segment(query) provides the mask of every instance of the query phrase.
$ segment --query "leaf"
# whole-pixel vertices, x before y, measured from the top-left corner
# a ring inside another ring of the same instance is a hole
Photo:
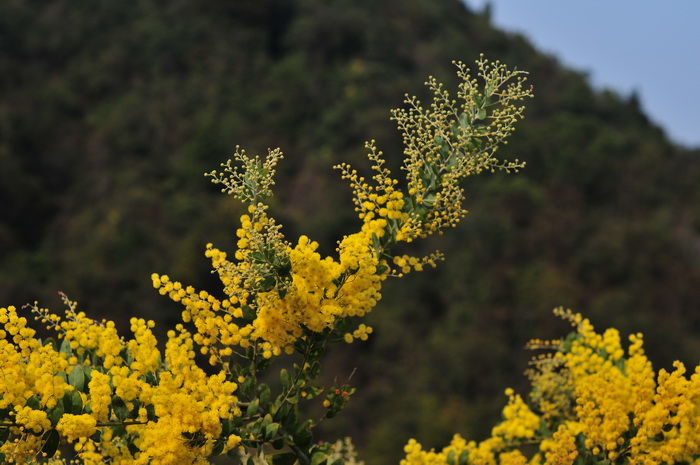
[[[70,343],[68,340],[64,339],[61,344],[60,349],[59,351],[68,355],[72,355],[72,350],[70,347]]]
[[[119,421],[125,421],[128,417],[129,413],[126,405],[123,399],[116,395],[114,395],[112,399],[112,406],[113,412]]]
[[[59,445],[60,437],[58,433],[55,429],[51,429],[45,433],[42,437],[44,443],[41,449],[42,454],[49,458],[53,457],[57,450]]]
[[[280,426],[280,424],[276,423],[271,423],[266,426],[264,432],[264,436],[267,441],[271,440],[276,435],[279,430]]]
[[[264,419],[260,418],[259,419],[248,424],[247,427],[250,434],[254,438],[258,440],[263,427],[262,424],[263,420]]]
[[[287,370],[286,369],[282,369],[280,373],[280,377],[282,385],[282,389],[287,392],[292,386],[292,380],[291,376]]]
[[[288,453],[273,455],[271,458],[271,465],[294,465],[296,462],[296,455],[290,452]]]
[[[251,377],[246,377],[244,381],[240,384],[239,388],[241,393],[244,395],[248,397],[252,395],[254,387],[255,380]]]
[[[55,426],[65,412],[64,403],[65,402],[59,401],[53,409],[48,412],[48,418],[53,426]]]
[[[311,458],[310,465],[319,465],[328,459],[329,455],[329,454],[323,451],[316,451],[312,454]]]
[[[276,450],[278,450],[282,449],[285,445],[284,437],[280,437],[271,442],[272,447]]]
[[[68,375],[68,380],[69,384],[73,386],[76,390],[84,392],[85,390],[85,376],[82,364],[73,367],[71,371]]]
[[[90,439],[95,442],[99,443],[101,440],[101,431],[99,428],[94,434],[90,436]]]
[[[266,262],[266,258],[264,254],[260,251],[256,251],[251,253],[251,258],[254,262],[259,263]]]
[[[469,451],[467,450],[463,450],[465,451],[462,451],[458,458],[458,465],[467,465],[469,460]]]
[[[308,447],[311,443],[313,439],[313,435],[311,430],[311,426],[312,420],[306,420],[298,429],[293,436],[293,440],[296,445],[303,448]]]
[[[0,428],[0,446],[2,446],[8,440],[10,433],[10,428]]]
[[[377,252],[381,250],[381,244],[379,238],[376,234],[377,233],[372,233],[372,241],[373,247]]]
[[[246,416],[251,417],[257,414],[259,406],[259,403],[258,399],[255,399],[251,401],[246,410]]]
[[[254,321],[256,319],[257,315],[254,309],[247,305],[242,305],[241,308],[243,316],[244,319],[250,322]]]
[[[309,379],[316,379],[320,374],[321,369],[321,365],[319,361],[318,360],[314,360],[310,365],[309,370],[308,368],[309,375]]]
[[[51,345],[55,351],[59,351],[59,347],[57,342],[54,338],[48,337],[43,343],[44,346],[48,346]]]
[[[262,404],[266,404],[269,402],[270,398],[270,389],[268,385],[263,383],[258,386],[258,393],[259,403]]]
[[[222,453],[225,446],[225,442],[226,442],[224,438],[218,439],[214,446],[210,455],[212,456],[216,456],[221,454]]]
[[[276,277],[273,275],[266,275],[260,281],[256,283],[257,285],[257,289],[261,292],[267,292],[271,290],[275,287],[276,283]]]
[[[73,390],[64,396],[64,399],[69,399],[70,403],[70,411],[68,408],[68,404],[64,407],[66,408],[66,412],[71,411],[69,412],[73,414],[78,415],[83,413],[83,404],[81,394],[77,391]]]
[[[155,407],[151,404],[150,404],[146,406],[147,414],[148,421],[157,421],[157,417],[155,413]]]
[[[40,400],[37,395],[32,395],[28,400],[27,398],[26,405],[29,407],[34,410],[38,410],[42,407],[40,405]]]
[[[284,403],[280,409],[277,416],[277,421],[281,422],[285,428],[290,431],[294,430],[298,427],[299,417],[297,409],[292,406],[292,404]]]
[[[308,400],[312,399],[317,396],[322,392],[324,388],[320,386],[309,386],[303,389],[304,390],[302,391],[306,393],[306,395],[305,399]]]
[[[127,444],[127,448],[132,455],[133,456],[135,456],[140,453],[140,451],[138,447],[132,441],[128,441]]]

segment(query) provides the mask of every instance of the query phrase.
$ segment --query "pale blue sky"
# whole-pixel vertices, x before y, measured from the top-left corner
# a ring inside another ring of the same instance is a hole
[[[478,11],[487,3],[492,4],[492,19],[497,26],[505,30],[523,33],[540,50],[555,56],[564,64],[574,69],[588,73],[594,86],[598,88],[610,88],[628,96],[633,90],[638,93],[645,113],[656,123],[662,127],[673,141],[687,146],[700,148],[700,1],[696,0],[585,0],[464,0],[468,5]]]

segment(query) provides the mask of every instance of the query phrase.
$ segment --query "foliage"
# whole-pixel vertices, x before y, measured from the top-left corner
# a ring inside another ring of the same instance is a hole
[[[380,298],[382,282],[389,276],[399,276],[435,263],[436,254],[422,258],[392,254],[396,246],[452,227],[464,214],[460,181],[484,170],[519,168],[521,163],[500,162],[493,156],[498,144],[511,134],[524,109],[514,105],[532,95],[519,71],[510,71],[499,62],[477,61],[477,78],[472,78],[463,64],[457,63],[462,82],[459,107],[432,77],[428,83],[435,96],[429,109],[422,109],[415,98],[406,99],[412,109],[393,113],[406,142],[406,193],[388,168],[373,142],[367,145],[375,174],[369,181],[345,164],[337,166],[350,182],[362,228],[338,241],[338,258],[320,256],[317,243],[302,235],[295,246],[285,240],[279,225],[267,214],[276,165],[283,154],[272,150],[264,162],[237,149],[234,159],[240,166],[227,162],[223,172],[211,171],[212,180],[247,206],[247,214],[241,216],[234,258],[209,244],[205,252],[221,282],[223,298],[170,279],[167,275],[152,274],[153,287],[183,305],[182,322],[167,332],[164,354],[159,350],[151,321],[131,318],[132,339],[119,337],[114,322],[91,320],[68,299],[65,319],[35,305],[30,307],[36,318],[58,333],[61,344],[51,339],[42,342],[13,306],[0,309],[0,323],[4,325],[0,347],[4,355],[2,378],[2,459],[12,462],[52,461],[60,444],[72,444],[83,463],[206,463],[209,457],[227,454],[238,458],[240,446],[258,458],[266,445],[282,452],[270,456],[271,463],[330,464],[341,460],[331,444],[313,442],[313,431],[323,418],[332,418],[344,409],[355,390],[348,384],[318,385],[322,357],[329,343],[366,339],[372,330],[363,323],[355,327],[355,320],[370,312]],[[278,385],[270,386],[260,378],[282,354],[299,356],[292,369],[281,368]],[[321,418],[304,418],[299,405],[320,398],[325,411]],[[207,372],[195,360],[196,352],[210,356]]]

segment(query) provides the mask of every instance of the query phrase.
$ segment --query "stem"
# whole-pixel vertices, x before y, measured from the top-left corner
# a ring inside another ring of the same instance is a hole
[[[300,463],[304,465],[308,465],[310,464],[310,460],[306,455],[298,446],[294,445],[290,445],[290,447],[294,452],[299,460]]]

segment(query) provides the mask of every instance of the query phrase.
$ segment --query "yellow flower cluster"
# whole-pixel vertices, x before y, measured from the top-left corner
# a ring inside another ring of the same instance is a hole
[[[30,308],[38,320],[57,333],[59,341],[40,341],[14,307],[0,308],[0,410],[5,412],[0,458],[8,462],[49,460],[64,463],[56,451],[60,444],[71,444],[82,463],[166,464],[207,463],[209,455],[219,455],[237,447],[290,446],[304,463],[326,460],[332,449],[327,445],[308,451],[314,420],[299,420],[297,402],[318,396],[324,388],[306,383],[319,376],[320,358],[328,342],[366,340],[373,330],[361,322],[353,331],[354,317],[364,317],[380,300],[383,280],[435,265],[439,252],[423,258],[393,254],[393,246],[432,234],[454,225],[464,214],[460,181],[487,168],[517,169],[522,164],[496,161],[495,148],[511,133],[523,110],[512,103],[529,96],[519,72],[510,72],[498,63],[492,66],[482,59],[478,63],[481,78],[485,79],[483,94],[461,64],[457,64],[464,82],[458,93],[464,104],[458,108],[432,77],[428,85],[436,95],[431,109],[423,110],[415,99],[406,100],[411,109],[393,112],[407,147],[405,193],[391,174],[373,140],[366,144],[375,174],[369,181],[346,165],[339,165],[343,178],[350,181],[361,227],[338,242],[335,257],[321,257],[317,243],[302,235],[294,246],[283,237],[280,226],[268,214],[267,198],[272,195],[273,176],[282,152],[272,149],[264,161],[237,148],[233,159],[222,165],[223,172],[211,171],[213,181],[248,205],[235,236],[237,249],[232,256],[208,243],[205,253],[223,285],[223,298],[153,273],[152,284],[162,294],[183,305],[182,323],[168,333],[164,354],[158,347],[151,322],[138,318],[130,319],[131,340],[119,335],[114,322],[91,320],[64,296],[68,308],[63,318],[35,305]],[[540,419],[512,392],[503,423],[493,430],[494,437],[477,445],[457,437],[440,453],[424,452],[415,441],[406,450],[416,463],[454,462],[468,456],[473,463],[494,463],[523,465],[525,458],[516,450],[507,450],[511,443],[533,438]],[[296,351],[303,353],[304,363],[280,374],[282,394],[272,401],[269,387],[256,379],[272,357]],[[354,389],[346,385],[329,392],[323,402],[329,418],[343,409]],[[195,362],[196,351],[207,356],[215,368],[206,373]]]
[[[134,339],[126,341],[117,335],[113,322],[94,322],[75,310],[75,303],[67,301],[69,305],[65,320],[36,307],[32,309],[40,319],[59,331],[64,340],[59,352],[53,343],[42,344],[14,307],[0,308],[2,367],[0,371],[1,409],[10,409],[9,439],[0,448],[7,462],[36,461],[49,441],[74,443],[79,458],[85,463],[103,463],[107,460],[128,463],[205,463],[221,433],[221,422],[241,415],[234,393],[238,385],[227,380],[225,371],[208,375],[194,363],[194,343],[190,334],[182,328],[170,332],[163,361],[151,328],[154,323],[135,318],[130,321]],[[113,426],[126,425],[127,434],[137,449],[128,450],[122,437],[113,435]],[[241,439],[232,434],[225,443],[230,450]],[[200,435],[202,440],[189,443],[183,434]],[[97,439],[93,436],[97,431],[101,433]],[[55,457],[53,463],[62,463]]]
[[[43,345],[35,338],[35,330],[27,327],[27,321],[25,317],[19,317],[15,307],[11,306],[7,308],[0,308],[0,323],[4,328],[0,333],[0,362],[2,366],[0,373],[0,391],[3,395],[0,399],[0,409],[12,408],[16,406],[23,407],[31,397],[37,397],[41,407],[53,408],[63,397],[66,390],[71,388],[61,374],[65,372],[68,366],[66,354],[57,352],[51,344]],[[11,341],[6,338],[9,334]]]
[[[552,356],[536,358],[528,374],[533,384],[531,398],[535,407],[543,411],[534,412],[508,389],[509,401],[503,411],[504,420],[492,430],[492,437],[478,444],[468,443],[468,463],[503,463],[505,453],[527,450],[520,447],[528,443],[539,444],[539,451],[526,461],[533,465],[539,465],[543,458],[546,465],[570,465],[583,458],[583,463],[595,463],[605,461],[638,465],[657,465],[669,463],[700,463],[700,366],[687,378],[685,365],[676,361],[672,373],[662,369],[656,375],[643,350],[642,334],[632,335],[625,355],[618,331],[611,328],[599,335],[588,320],[567,310],[557,309],[555,313],[571,322],[577,331],[567,339],[550,343],[532,342],[533,347],[556,346],[556,353]],[[423,463],[440,464],[457,463],[432,452],[422,451],[419,444],[412,440],[407,447],[406,465]],[[516,460],[526,460],[524,454]]]
[[[400,465],[426,465],[455,464],[460,456],[469,450],[469,446],[465,440],[459,435],[455,435],[449,445],[439,452],[432,450],[428,451],[424,451],[419,443],[414,439],[409,440],[408,444],[403,448],[406,453],[406,458],[401,460]]]
[[[580,432],[578,425],[574,424],[575,431],[571,431],[572,423],[566,423],[560,425],[550,439],[543,439],[540,445],[540,451],[545,454],[545,465],[571,465],[579,454],[576,448],[575,441],[575,436],[574,432]]]
[[[366,341],[371,333],[373,332],[373,328],[365,325],[366,324],[360,324],[357,329],[350,333],[346,333],[344,336],[344,340],[348,343],[352,343],[354,339],[359,339],[363,341]]]
[[[380,298],[381,283],[387,275],[377,273],[379,262],[372,246],[372,237],[384,234],[382,220],[373,220],[365,223],[360,231],[341,240],[338,248],[339,260],[328,257],[322,258],[316,251],[319,245],[303,235],[294,248],[287,247],[284,256],[288,257],[288,278],[283,285],[255,290],[266,277],[258,274],[251,280],[246,270],[251,270],[255,265],[249,257],[261,252],[259,247],[245,252],[238,263],[229,262],[224,252],[210,247],[207,252],[220,276],[228,298],[222,301],[203,291],[198,292],[177,282],[172,283],[167,276],[153,275],[153,285],[187,306],[183,316],[185,321],[192,321],[197,329],[195,340],[205,351],[216,355],[210,360],[214,364],[223,356],[230,355],[231,346],[249,347],[259,341],[266,359],[283,351],[291,352],[293,343],[301,336],[304,327],[318,333],[333,326],[339,319],[351,316],[363,316],[372,309]]]
[[[51,424],[46,413],[42,410],[35,410],[28,406],[21,407],[19,406],[14,407],[15,413],[15,422],[20,428],[31,430],[35,433],[40,433],[51,428]]]
[[[87,414],[76,415],[72,414],[64,413],[61,417],[56,426],[56,430],[69,441],[74,441],[78,438],[92,436],[96,431],[97,422],[96,418],[91,415]]]
[[[492,437],[502,437],[506,443],[515,441],[532,439],[539,430],[541,421],[539,417],[531,411],[520,396],[516,394],[510,388],[505,391],[509,401],[503,410],[504,421],[492,429]]]
[[[413,230],[415,237],[422,237],[455,225],[466,212],[461,205],[464,195],[459,182],[468,176],[498,169],[518,171],[525,164],[520,162],[502,162],[493,157],[496,150],[514,130],[514,125],[522,116],[524,107],[512,104],[532,95],[530,89],[524,87],[524,73],[509,70],[499,62],[491,63],[482,58],[477,61],[478,70],[477,77],[471,78],[469,70],[461,61],[456,63],[461,82],[455,101],[435,78],[430,77],[426,84],[435,95],[429,108],[423,108],[415,97],[407,98],[408,109],[394,109],[392,119],[396,121],[403,134],[404,148],[404,168],[407,172],[408,192],[415,201],[417,208],[412,220],[420,218],[421,225]],[[480,79],[485,83],[482,90]]]

